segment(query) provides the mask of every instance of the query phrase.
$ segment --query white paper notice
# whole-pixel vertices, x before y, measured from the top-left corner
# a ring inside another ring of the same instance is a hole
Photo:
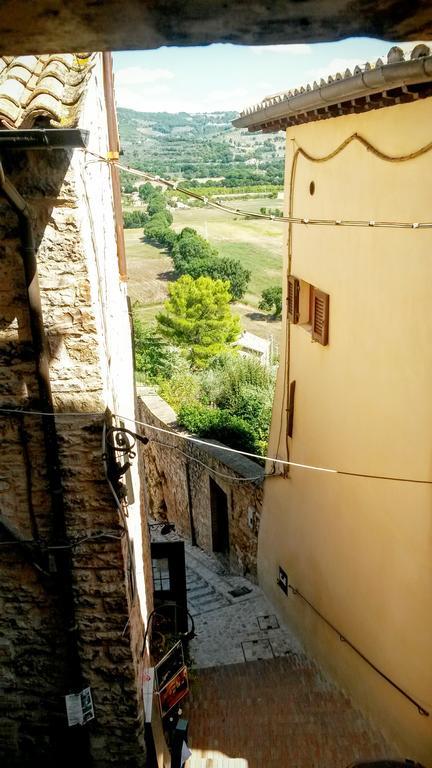
[[[79,693],[65,696],[68,724],[71,727],[77,725],[82,725],[91,720],[94,719],[94,711],[90,687],[84,689]]]
[[[185,741],[182,745],[181,756],[181,766],[185,765],[184,764],[192,754],[192,753]]]

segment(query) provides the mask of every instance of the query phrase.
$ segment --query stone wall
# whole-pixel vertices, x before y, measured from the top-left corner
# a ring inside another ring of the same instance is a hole
[[[142,430],[150,439],[150,443],[142,450],[145,469],[145,484],[146,506],[153,518],[160,521],[167,520],[174,523],[178,532],[209,552],[214,551],[215,544],[212,523],[211,487],[213,482],[226,494],[229,534],[229,555],[221,557],[232,572],[256,580],[257,543],[262,501],[263,468],[243,456],[225,451],[222,445],[215,442],[211,447],[198,445],[184,440],[176,423],[176,415],[169,405],[151,390],[138,387],[139,420],[156,428],[174,430],[179,434],[167,434],[141,425]]]
[[[133,420],[135,409],[130,327],[125,285],[119,281],[109,169],[104,163],[90,163],[83,152],[60,151],[46,152],[14,152],[3,156],[4,171],[29,204],[36,242],[44,321],[50,348],[50,372],[56,415],[67,539],[60,542],[55,539],[41,419],[35,414],[0,413],[0,519],[21,539],[29,542],[29,549],[0,529],[0,761],[10,768],[26,768],[42,762],[47,766],[89,763],[89,749],[93,768],[145,766],[141,681],[144,620],[151,609],[147,596],[150,568],[147,527],[141,525],[140,482],[136,460],[130,473],[136,501],[118,508],[105,478],[102,441],[105,410]],[[39,401],[16,217],[2,199],[0,207],[0,408],[39,411]],[[64,695],[71,691],[68,649],[71,637],[76,635],[84,683],[91,685],[96,718],[83,729],[67,729]],[[90,130],[91,149],[105,155],[107,151],[106,120],[99,63],[92,74],[80,125]],[[70,634],[59,577],[52,569],[55,546],[70,546],[76,630]]]
[[[126,0],[121,6],[114,0],[97,3],[93,0],[76,0],[72,8],[64,3],[54,2],[47,4],[41,0],[14,0],[12,12],[5,13],[0,23],[2,50],[7,54],[79,50],[83,51],[116,50],[155,48],[166,45],[203,45],[218,42],[247,45],[328,42],[352,36],[384,38],[388,40],[431,39],[432,34],[429,4],[423,1],[409,4],[398,0],[357,0],[354,6],[350,0],[275,0],[271,3],[255,0],[246,3],[242,0],[209,0],[203,3],[196,0],[184,0],[180,5],[172,0],[160,3],[143,0]]]

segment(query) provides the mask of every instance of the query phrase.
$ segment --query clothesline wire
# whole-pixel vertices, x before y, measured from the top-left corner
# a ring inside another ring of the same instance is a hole
[[[402,477],[370,473],[355,472],[336,468],[325,467],[283,459],[266,455],[262,456],[258,454],[229,447],[166,428],[158,427],[152,424],[133,418],[113,413],[113,417],[124,422],[128,422],[161,433],[180,438],[187,442],[204,446],[210,449],[245,457],[261,461],[266,461],[284,466],[329,474],[334,474],[352,477],[425,485],[432,485],[432,480]],[[0,408],[0,414],[29,415],[59,418],[77,417],[81,418],[86,417],[105,419],[105,414],[101,412],[58,412],[51,414],[40,411],[8,408]]]
[[[120,163],[114,159],[105,157],[89,150],[83,150],[100,161],[109,164],[113,164],[121,170],[145,179],[165,186],[194,199],[198,200],[211,207],[233,215],[293,224],[319,226],[353,227],[397,229],[407,229],[411,230],[424,229],[432,229],[432,222],[400,222],[369,220],[334,219],[283,216],[279,216],[234,208],[212,200],[205,196],[179,185],[179,181],[172,181],[150,173],[136,169]]]

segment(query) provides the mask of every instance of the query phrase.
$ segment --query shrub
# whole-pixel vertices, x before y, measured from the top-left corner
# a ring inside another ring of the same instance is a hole
[[[155,193],[155,190],[153,186],[148,182],[146,182],[146,183],[140,186],[139,189],[139,196],[142,200],[147,201],[149,200],[151,196]]]
[[[159,192],[154,192],[152,196],[149,198],[148,203],[147,211],[150,217],[155,214],[166,210],[166,200],[164,196]]]
[[[159,379],[172,376],[173,372],[177,369],[179,354],[175,348],[169,346],[163,338],[158,334],[154,325],[150,326],[145,326],[141,320],[134,314],[133,318],[135,365],[136,371],[142,374],[145,381],[152,383],[156,383]]]
[[[259,309],[270,312],[273,310],[273,316],[276,317],[280,316],[282,312],[282,286],[272,286],[262,291],[261,298],[258,307]]]
[[[147,223],[148,217],[146,213],[142,211],[125,211],[123,214],[123,225],[125,229],[134,228],[138,228],[142,227]]]
[[[258,453],[259,447],[253,429],[240,417],[234,416],[225,410],[212,408],[207,406],[191,404],[193,405],[183,405],[180,409],[178,415],[178,423],[198,436],[212,438],[230,447],[252,453]]]
[[[192,372],[188,363],[183,357],[178,356],[175,368],[168,379],[159,380],[159,393],[161,397],[169,403],[174,410],[178,412],[185,405],[191,406],[198,401],[200,393],[200,383],[198,377]]]

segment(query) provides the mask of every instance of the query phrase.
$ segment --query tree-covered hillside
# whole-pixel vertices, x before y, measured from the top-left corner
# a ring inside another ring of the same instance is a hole
[[[236,117],[236,112],[222,112],[197,114],[179,113],[145,113],[119,108],[118,114],[121,142],[125,160],[134,167],[169,178],[200,179],[224,179],[224,186],[268,184],[283,184],[284,135],[280,134],[270,136],[250,134],[246,131],[234,130],[230,122]]]

